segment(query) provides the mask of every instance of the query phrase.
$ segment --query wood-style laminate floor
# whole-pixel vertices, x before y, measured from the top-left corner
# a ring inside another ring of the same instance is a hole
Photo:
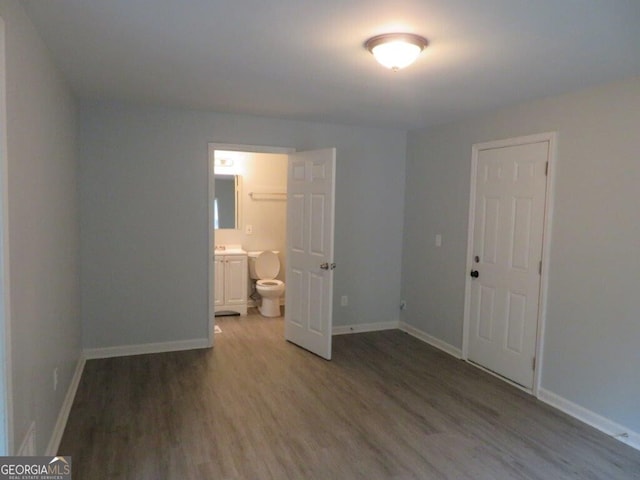
[[[327,362],[283,340],[283,320],[254,316],[218,318],[222,333],[216,335],[214,349],[87,361],[87,363],[58,453],[73,456],[74,479],[396,479],[542,479],[640,479],[640,452],[574,420],[501,381],[461,361],[455,359],[397,330],[334,337],[333,361]]]

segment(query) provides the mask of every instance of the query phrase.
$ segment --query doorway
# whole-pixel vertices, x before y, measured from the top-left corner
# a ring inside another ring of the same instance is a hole
[[[209,144],[209,342],[213,347],[215,332],[215,312],[223,308],[217,305],[221,281],[216,264],[220,254],[216,254],[216,245],[231,245],[232,249],[241,251],[279,250],[280,262],[286,272],[285,339],[327,359],[331,359],[333,269],[334,205],[335,171],[335,148],[293,153],[293,149],[222,144]],[[284,161],[285,184],[269,181],[268,159],[261,164],[268,166],[256,177],[252,178],[241,168],[243,155],[258,157],[270,156],[273,160]],[[232,214],[218,202],[216,175],[236,176],[235,185],[243,184],[241,190],[236,187],[236,213]],[[251,215],[246,207],[247,202],[256,206],[277,205],[278,201],[283,201],[277,215],[283,215],[282,221],[270,226],[269,213]],[[252,219],[261,218],[264,230],[271,230],[260,241]],[[216,229],[224,217],[236,219],[234,228]],[[272,240],[276,230],[280,230],[282,249]],[[237,305],[233,306],[235,311],[246,312],[246,303],[244,309]],[[286,228],[276,228],[278,223],[285,224]]]
[[[7,171],[8,167],[7,154],[7,133],[6,94],[5,43],[5,23],[0,17],[0,455],[4,456],[13,454],[13,435],[11,393],[11,377],[10,360],[11,356],[10,343],[10,303],[8,225],[8,204]]]
[[[556,135],[549,133],[473,145],[468,243],[463,354],[465,359],[509,381],[526,390],[535,392],[539,380],[541,343],[543,336],[550,214],[550,183]]]
[[[281,267],[277,279],[284,281],[286,246],[286,202],[288,149],[224,144],[209,144],[210,186],[210,217],[209,221],[210,237],[210,257],[214,262],[213,269],[210,265],[210,311],[209,341],[214,342],[215,315],[238,314],[247,316],[247,309],[254,306],[259,299],[253,290],[254,285],[248,274],[249,254],[254,251],[271,250],[277,252]],[[234,255],[230,248],[242,254]],[[216,250],[217,245],[227,250]]]

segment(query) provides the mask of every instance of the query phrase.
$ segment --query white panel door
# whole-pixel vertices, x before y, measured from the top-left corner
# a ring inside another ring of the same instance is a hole
[[[527,388],[532,388],[537,334],[546,189],[546,170],[549,152],[549,141],[479,150],[476,163],[474,223],[472,227],[472,244],[471,277],[468,332],[468,359],[493,371]]]
[[[285,338],[294,343],[326,359],[331,360],[333,272],[334,201],[335,159],[335,148],[296,153],[289,155],[288,171],[287,234],[287,257],[285,325]]]

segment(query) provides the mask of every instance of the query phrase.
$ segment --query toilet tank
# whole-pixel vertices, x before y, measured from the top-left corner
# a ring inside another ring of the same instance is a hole
[[[262,279],[272,279],[276,278],[280,270],[280,263],[277,251],[264,250],[266,251],[252,251],[248,252],[249,270],[250,277],[255,280]]]

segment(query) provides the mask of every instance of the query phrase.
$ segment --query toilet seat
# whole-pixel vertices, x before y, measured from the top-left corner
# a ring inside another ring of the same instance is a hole
[[[264,279],[260,280],[257,280],[256,284],[266,290],[273,289],[277,289],[283,286],[285,284],[281,281],[276,279]]]

